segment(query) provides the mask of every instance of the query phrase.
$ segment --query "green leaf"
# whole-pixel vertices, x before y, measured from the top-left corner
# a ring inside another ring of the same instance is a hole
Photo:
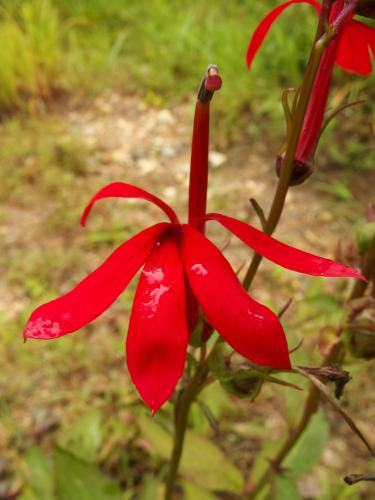
[[[253,466],[251,470],[251,474],[250,478],[252,483],[257,483],[260,478],[269,466],[270,462],[275,456],[282,445],[282,441],[278,440],[266,440],[261,450],[257,455]]]
[[[188,430],[186,434],[184,449],[180,465],[181,474],[187,479],[201,486],[210,490],[224,490],[238,493],[243,490],[244,481],[240,472],[226,457],[224,453],[217,447],[206,439],[199,436],[192,431]],[[143,434],[157,453],[164,459],[169,460],[172,443],[172,438],[170,434],[153,421],[145,416],[141,416],[139,420],[139,424]]]
[[[319,187],[320,190],[329,194],[331,194],[340,200],[345,201],[353,201],[353,194],[345,183],[341,181],[336,180],[333,184],[321,184]]]
[[[375,222],[361,222],[357,225],[356,237],[356,241],[358,250],[361,255],[365,254],[371,247],[371,242],[374,237],[375,233]]]
[[[275,500],[300,500],[300,496],[297,488],[293,480],[288,477],[281,475],[277,475],[274,480],[273,485],[273,493],[272,498]]]
[[[313,416],[309,425],[287,457],[284,463],[285,468],[290,470],[290,473],[296,476],[309,472],[314,466],[318,460],[329,437],[329,426],[322,412],[319,412]]]
[[[28,488],[23,493],[20,498],[20,500],[38,500],[43,498],[45,500],[54,500],[55,498],[53,491],[54,488],[52,474],[52,467],[48,458],[40,448],[34,447],[29,449],[25,457],[25,461],[27,468],[27,482]]]
[[[218,381],[216,381],[203,389],[199,396],[199,400],[204,402],[209,408],[215,418],[218,419],[223,411],[233,409],[233,403],[231,399],[229,399],[228,395],[222,387]]]
[[[155,500],[158,496],[159,482],[155,477],[149,476],[147,477],[146,477],[143,483],[143,488],[140,494],[137,496],[138,500]]]
[[[73,455],[61,449],[56,449],[54,453],[55,477],[56,485],[55,487],[58,500],[122,500],[122,494],[119,486],[100,472],[95,466],[88,464],[77,458]]]
[[[183,487],[185,496],[185,500],[215,500],[216,497],[207,490],[200,487],[193,483],[187,481],[183,481]]]
[[[101,413],[98,411],[93,411],[84,415],[78,419],[68,428],[64,430],[58,441],[58,445],[65,450],[68,451],[77,457],[91,463],[95,461],[97,453],[102,441],[101,420]]]

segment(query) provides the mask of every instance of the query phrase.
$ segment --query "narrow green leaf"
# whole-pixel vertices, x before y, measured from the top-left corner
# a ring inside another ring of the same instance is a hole
[[[45,500],[54,500],[53,488],[52,467],[48,458],[40,448],[34,447],[29,449],[25,457],[25,461],[27,468],[27,487],[21,496],[19,500],[38,500],[43,498]]]
[[[265,440],[265,443],[260,452],[256,456],[254,464],[251,470],[251,474],[250,478],[252,483],[256,484],[265,471],[269,466],[270,462],[277,453],[277,452],[282,445],[282,441],[278,440]]]
[[[98,411],[93,411],[84,415],[78,419],[68,428],[64,430],[58,441],[60,447],[76,456],[76,457],[91,463],[95,461],[97,453],[102,441],[101,420],[101,413]]]
[[[255,198],[250,198],[250,202],[252,205],[260,221],[262,228],[263,232],[265,230],[266,226],[266,218],[264,212],[262,208],[259,204]]]
[[[137,496],[138,500],[155,500],[157,497],[159,482],[155,477],[149,476],[147,477],[146,477],[143,483],[143,488],[139,495]]]
[[[275,500],[300,500],[300,496],[297,489],[296,485],[292,479],[283,475],[276,475],[273,485],[273,493],[272,498]]]
[[[95,466],[88,464],[69,453],[60,449],[56,449],[54,453],[56,492],[58,500],[122,500],[122,494],[119,486],[100,472]]]
[[[329,437],[329,426],[322,412],[319,412],[313,416],[309,425],[299,440],[288,455],[284,463],[285,468],[288,469],[293,476],[297,476],[310,471],[314,467],[320,456]]]
[[[191,482],[185,481],[183,481],[183,487],[185,495],[185,500],[215,500],[216,497],[206,489],[204,489],[201,487]]]

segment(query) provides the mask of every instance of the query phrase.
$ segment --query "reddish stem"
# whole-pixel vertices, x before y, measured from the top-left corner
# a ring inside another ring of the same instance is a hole
[[[221,86],[221,80],[216,66],[210,64],[206,72],[198,93],[198,99],[196,104],[193,131],[191,160],[189,192],[189,206],[188,223],[192,225],[197,229],[204,233],[204,220],[200,218],[205,215],[206,211],[208,176],[208,158],[209,136],[210,114],[210,104],[214,91],[219,90]]]
[[[208,156],[209,134],[210,106],[210,102],[202,102],[198,100],[196,106],[195,111],[192,147],[190,177],[189,194],[189,210],[188,223],[191,224],[200,231],[204,232],[204,220],[197,221],[196,219],[206,214],[207,187],[208,181]]]

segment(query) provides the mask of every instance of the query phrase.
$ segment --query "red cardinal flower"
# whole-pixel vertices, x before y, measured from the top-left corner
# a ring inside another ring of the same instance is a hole
[[[366,24],[353,20],[354,8],[350,10],[343,0],[337,0],[329,13],[329,21],[336,31],[335,37],[329,44],[322,56],[307,109],[295,157],[295,163],[291,180],[291,184],[298,184],[304,181],[312,172],[312,162],[319,138],[328,96],[333,68],[335,63],[347,72],[365,76],[371,73],[372,69],[370,51],[375,55],[375,30]],[[286,8],[296,3],[307,3],[313,6],[319,15],[323,12],[320,3],[315,0],[291,0],[272,10],[259,24],[253,35],[248,48],[246,58],[249,69],[255,56],[273,23]],[[282,158],[280,156],[277,161],[277,171],[280,172]]]
[[[375,57],[375,30],[369,26],[361,22],[356,21],[352,19],[354,12],[352,12],[346,22],[342,25],[335,55],[335,60],[336,64],[346,71],[351,73],[355,73],[361,75],[367,75],[371,73],[372,68],[371,63],[370,50]],[[267,14],[258,26],[253,35],[247,51],[246,58],[248,68],[250,68],[254,58],[257,52],[261,46],[272,25],[283,11],[290,6],[297,3],[306,3],[312,5],[320,16],[321,10],[321,4],[316,0],[290,0],[277,7]],[[344,0],[337,0],[334,5],[331,15],[330,22],[333,23],[344,8]]]
[[[171,395],[184,369],[190,330],[189,326],[188,293],[200,305],[206,319],[235,350],[253,362],[279,369],[290,369],[289,355],[284,331],[277,316],[266,307],[253,300],[242,287],[236,275],[222,253],[203,235],[203,223],[208,220],[216,220],[257,252],[287,269],[318,276],[345,276],[363,279],[356,270],[333,261],[312,255],[281,243],[244,222],[219,214],[205,214],[208,140],[208,109],[213,90],[219,88],[220,82],[215,74],[206,79],[197,106],[195,125],[202,132],[204,145],[193,152],[189,218],[189,224],[181,224],[174,210],[157,197],[135,186],[119,182],[106,186],[93,197],[85,209],[81,221],[83,226],[93,206],[97,201],[107,198],[140,198],[151,202],[164,211],[170,222],[155,224],[136,235],[116,249],[99,268],[94,271],[67,294],[39,307],[32,313],[24,331],[24,338],[54,339],[75,331],[92,321],[106,310],[124,290],[138,270],[142,269],[133,304],[126,344],[126,356],[130,375],[140,394],[154,414]],[[193,137],[193,150],[199,141],[195,129]],[[197,174],[198,159],[204,160],[201,164],[201,178]],[[206,188],[200,190],[202,181]]]
[[[99,267],[67,294],[39,307],[32,313],[24,332],[24,338],[53,339],[77,330],[104,312],[124,290],[137,271],[143,266],[133,305],[126,346],[128,367],[132,378],[143,399],[154,412],[170,397],[184,369],[189,334],[186,310],[186,279],[209,322],[234,349],[253,362],[281,369],[290,369],[289,355],[283,329],[276,315],[250,297],[242,287],[236,275],[223,255],[205,236],[190,224],[181,224],[173,210],[157,197],[135,186],[119,182],[108,185],[97,193],[88,204],[81,221],[83,226],[92,207],[98,200],[111,197],[140,198],[150,201],[160,207],[170,219],[170,223],[159,223],[141,232],[122,245]],[[277,264],[294,271],[317,276],[341,276],[362,278],[356,270],[333,261],[306,253],[278,241],[245,223],[227,216],[212,213],[205,216],[205,220],[216,220],[256,251]]]

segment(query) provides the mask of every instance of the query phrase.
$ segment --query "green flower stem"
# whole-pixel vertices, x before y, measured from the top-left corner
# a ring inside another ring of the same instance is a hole
[[[293,119],[293,126],[289,136],[286,152],[282,163],[281,172],[273,202],[266,223],[264,232],[269,235],[273,233],[280,219],[285,202],[290,183],[290,179],[293,168],[294,159],[307,108],[313,87],[319,64],[325,48],[331,39],[333,35],[329,34],[324,36],[316,42],[313,48],[302,85]],[[249,267],[243,283],[244,288],[248,290],[251,284],[261,262],[262,256],[255,253]]]
[[[200,390],[204,383],[209,371],[208,364],[208,358],[204,359],[204,353],[202,355],[200,362],[194,375],[185,389],[181,393],[175,408],[175,427],[174,442],[170,462],[170,466],[166,484],[165,497],[164,495],[165,500],[171,500],[173,497],[173,490],[176,480],[179,466],[182,454],[188,419],[190,408]],[[202,347],[202,354],[204,352]]]
[[[350,299],[353,300],[362,296],[364,293],[368,285],[368,282],[372,279],[375,273],[375,234],[374,236],[369,250],[367,253],[364,264],[362,272],[363,276],[369,281],[367,282],[357,281],[352,291]]]
[[[288,437],[274,459],[271,460],[269,466],[253,488],[249,496],[249,500],[255,499],[258,494],[268,482],[274,470],[279,470],[283,461],[297,442],[309,424],[312,417],[318,408],[320,400],[320,392],[313,384],[310,388],[305,404],[303,412],[299,422],[290,432]],[[362,273],[366,279],[370,280],[375,275],[375,235],[374,237],[371,246],[366,256],[362,271]],[[344,344],[340,339],[333,347],[323,361],[321,366],[327,366],[334,363],[341,362],[344,354]],[[349,297],[348,302],[363,296],[366,290],[368,283],[357,280]],[[342,331],[342,327],[340,326],[336,335],[340,338]]]

